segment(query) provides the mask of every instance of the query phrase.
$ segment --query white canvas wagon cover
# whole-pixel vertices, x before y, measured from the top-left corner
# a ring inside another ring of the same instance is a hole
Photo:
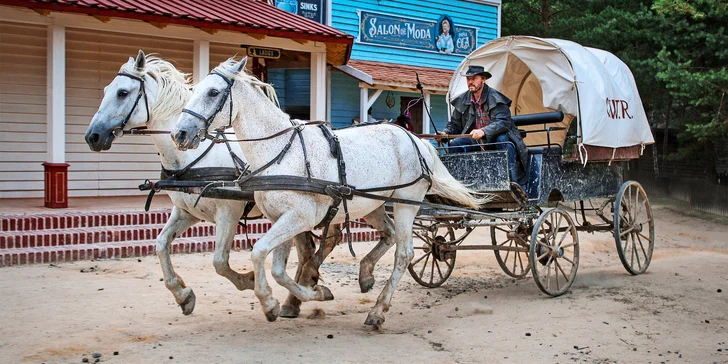
[[[544,39],[526,36],[511,36],[496,39],[483,45],[465,58],[456,71],[449,88],[449,97],[454,97],[467,90],[466,79],[461,75],[469,65],[481,65],[493,75],[487,83],[513,100],[511,111],[513,115],[518,115],[561,110],[565,116],[562,126],[568,128],[574,118],[579,121],[577,135],[582,136],[576,141],[581,145],[612,148],[642,146],[655,142],[632,74],[627,65],[608,51],[585,47],[570,41],[555,39]],[[530,133],[524,141],[529,145],[546,144],[546,133]],[[551,133],[551,141],[564,145],[566,131]]]

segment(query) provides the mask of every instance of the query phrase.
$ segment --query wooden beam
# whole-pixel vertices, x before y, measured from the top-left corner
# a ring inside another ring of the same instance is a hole
[[[152,21],[148,21],[149,24],[154,26],[155,27],[161,29],[165,29],[163,28],[167,27],[168,23],[156,22]]]
[[[106,16],[93,15],[94,18],[102,22],[103,23],[109,23],[112,17]]]
[[[208,28],[200,27],[199,29],[211,35],[214,35],[218,33],[219,29]]]
[[[31,9],[38,14],[43,16],[47,16],[50,15],[51,11],[50,10],[42,9]]]
[[[293,41],[299,44],[304,45],[308,44],[309,42],[309,40],[301,39],[290,39]]]
[[[262,40],[267,37],[266,36],[265,34],[247,33],[243,33],[257,40]]]

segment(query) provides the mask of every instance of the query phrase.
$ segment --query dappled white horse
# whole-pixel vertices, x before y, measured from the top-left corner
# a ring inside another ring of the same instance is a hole
[[[120,130],[140,128],[167,130],[171,128],[192,93],[186,75],[180,72],[170,63],[153,56],[145,56],[141,50],[136,59],[130,58],[128,63],[122,65],[118,75],[104,90],[104,97],[88,128],[85,138],[90,148],[95,151],[109,150]],[[174,205],[170,218],[157,238],[156,251],[161,263],[165,285],[172,293],[186,315],[192,313],[195,305],[195,294],[174,271],[170,258],[169,244],[191,226],[202,220],[216,222],[216,246],[213,261],[217,273],[229,279],[239,290],[252,289],[254,285],[254,272],[239,274],[229,267],[229,254],[246,202],[233,200],[217,200],[202,198],[195,207],[198,195],[169,191],[169,195]],[[230,153],[242,156],[238,143],[230,143],[231,152],[224,144],[213,145],[209,142],[204,142],[201,149],[181,153],[167,133],[150,136],[160,155],[162,167],[172,173],[181,171],[202,156],[193,168],[214,168],[235,174],[235,166]],[[304,284],[314,285],[318,277],[318,266],[309,259],[312,242],[302,234],[299,238],[299,262],[297,278],[302,275]],[[283,311],[286,317],[298,316],[300,301],[290,294]],[[328,240],[324,251],[327,255],[340,240],[340,235]],[[251,216],[260,215],[256,208]],[[203,156],[208,147],[212,148]]]
[[[286,130],[290,131],[269,139],[242,143],[242,150],[253,171],[261,176],[307,176],[307,160],[312,178],[331,181],[334,186],[340,179],[336,158],[332,156],[329,142],[318,127],[300,127],[306,150],[290,128],[294,122],[265,96],[270,86],[245,73],[245,59],[237,63],[231,59],[221,64],[194,88],[193,94],[171,134],[180,149],[196,148],[207,131],[225,127],[231,122],[238,138],[248,139],[265,138]],[[336,131],[346,167],[347,183],[359,189],[363,189],[410,184],[404,187],[375,192],[378,196],[421,201],[428,192],[447,198],[469,207],[477,208],[487,201],[453,178],[438,158],[436,150],[428,143],[412,137],[403,128],[380,124]],[[332,202],[332,198],[323,194],[290,190],[255,191],[256,204],[275,224],[254,246],[252,256],[255,273],[255,292],[269,321],[275,320],[279,312],[279,302],[273,298],[264,273],[265,257],[275,248],[297,234],[310,230],[323,220]],[[378,326],[384,322],[384,312],[388,310],[395,289],[413,255],[412,225],[419,206],[405,203],[394,203],[394,222],[386,215],[383,201],[355,196],[347,202],[351,219],[362,217],[396,244],[395,264],[392,274],[364,323]],[[333,299],[329,290],[319,285],[312,288],[299,286],[285,274],[283,252],[279,250],[274,253],[272,274],[276,281],[303,301]],[[332,223],[342,223],[346,218],[341,208]],[[432,185],[423,177],[427,173]]]

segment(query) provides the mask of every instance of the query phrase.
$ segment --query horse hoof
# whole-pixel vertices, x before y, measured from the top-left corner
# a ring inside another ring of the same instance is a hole
[[[300,312],[300,307],[289,305],[283,305],[279,315],[280,317],[289,318],[296,318],[299,316]]]
[[[373,287],[375,282],[374,278],[370,276],[359,281],[360,287],[362,293],[366,293],[370,291]]]
[[[196,297],[193,291],[190,291],[190,293],[187,297],[180,305],[181,308],[184,315],[189,315],[193,312],[195,305],[196,301]]]
[[[377,327],[382,325],[385,320],[383,316],[379,316],[373,313],[370,313],[367,318],[364,325],[368,325]]]
[[[330,290],[327,287],[318,285],[314,287],[314,290],[318,293],[318,297],[320,301],[329,301],[334,299],[334,296]]]
[[[273,309],[265,313],[266,318],[268,322],[272,322],[276,321],[276,320],[279,315],[281,310],[280,305],[277,301],[276,304],[273,308]]]

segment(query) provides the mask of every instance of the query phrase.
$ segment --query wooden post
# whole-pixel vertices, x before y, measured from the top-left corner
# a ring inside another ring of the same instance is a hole
[[[45,184],[45,207],[52,208],[68,208],[68,168],[69,164],[65,163],[65,59],[65,26],[52,24],[48,26],[47,55],[47,162],[43,163]]]

